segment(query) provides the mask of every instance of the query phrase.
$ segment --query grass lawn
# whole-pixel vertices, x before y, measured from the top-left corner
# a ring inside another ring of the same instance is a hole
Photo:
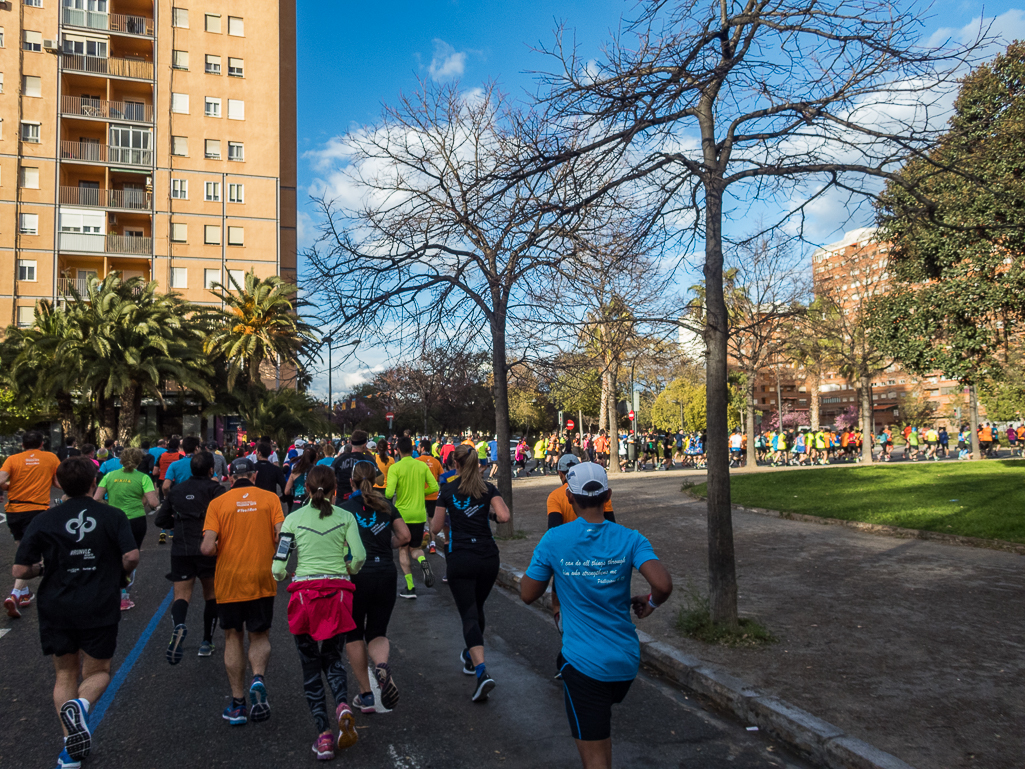
[[[796,470],[733,476],[731,480],[732,499],[735,504],[817,516],[918,529],[952,534],[1025,543],[1025,460],[986,460],[982,461],[895,466],[837,467],[819,470]],[[706,495],[706,483],[693,488],[696,494]]]

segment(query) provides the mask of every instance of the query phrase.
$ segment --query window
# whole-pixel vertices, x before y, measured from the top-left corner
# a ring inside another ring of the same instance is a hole
[[[173,113],[189,114],[189,94],[172,93],[171,104],[171,108]]]
[[[219,225],[204,225],[204,244],[220,245],[221,241],[221,229]]]
[[[4,73],[0,72],[0,93],[3,93],[3,74]]]
[[[229,184],[229,193],[228,200],[232,203],[244,203],[244,184]]]
[[[23,47],[25,51],[41,52],[42,48],[42,36],[41,32],[27,30],[23,30]]]
[[[25,328],[31,326],[34,320],[35,307],[31,306],[21,306],[17,308],[17,326]]]
[[[171,195],[172,199],[188,199],[188,180],[184,179],[171,179]]]
[[[43,7],[43,3],[42,0],[24,0],[24,4],[27,6],[36,7]]]
[[[217,14],[205,14],[205,31],[212,33],[221,33],[221,16]]]
[[[208,159],[221,159],[220,141],[207,139],[205,142],[205,157]]]
[[[180,289],[187,288],[187,268],[179,268],[171,267],[171,288]]]
[[[204,288],[208,289],[212,289],[214,284],[220,281],[220,270],[216,269],[204,269]]]
[[[230,281],[233,281],[238,287],[243,288],[245,287],[245,270],[228,270]],[[230,287],[234,288],[234,284]]]
[[[38,214],[22,213],[20,217],[19,229],[21,234],[34,235],[38,235]]]
[[[4,40],[4,28],[0,26],[0,48],[1,48],[5,47]]]
[[[188,9],[177,8],[173,8],[172,13],[172,26],[180,28],[189,28],[189,13]]]
[[[178,156],[188,156],[188,141],[187,137],[173,136],[172,139],[172,154]]]
[[[18,281],[25,281],[34,282],[37,280],[36,275],[37,262],[34,260],[17,259],[17,265]]]
[[[228,34],[232,36],[244,36],[244,23],[242,18],[228,16]]]
[[[228,119],[237,120],[245,120],[245,110],[244,101],[229,99],[228,102]]]
[[[173,50],[172,65],[173,69],[185,70],[189,69],[189,51]]]
[[[244,63],[243,59],[229,57],[228,62],[228,72],[229,76],[239,77],[243,77],[244,73]]]
[[[24,75],[22,83],[22,91],[24,96],[31,97],[41,97],[41,77],[36,76]]]
[[[28,189],[39,189],[39,167],[23,167],[21,169],[21,177],[19,181],[19,186]]]
[[[183,243],[187,242],[187,223],[172,223],[171,225],[170,238],[172,242]]]
[[[221,75],[221,57],[207,54],[205,57],[205,70],[207,73]]]
[[[214,97],[205,97],[205,115],[209,117],[214,117],[218,118],[221,117],[221,99]]]
[[[237,142],[228,142],[228,159],[234,161],[244,161],[244,144]]]
[[[208,201],[219,202],[221,199],[221,182],[205,182],[205,200]]]
[[[244,246],[244,228],[239,226],[228,226],[228,245],[233,246]]]
[[[23,131],[21,133],[23,141],[33,143],[40,143],[40,123],[22,122],[21,126]]]

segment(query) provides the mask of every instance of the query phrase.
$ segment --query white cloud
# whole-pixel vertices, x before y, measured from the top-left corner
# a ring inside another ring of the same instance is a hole
[[[930,36],[927,44],[931,47],[945,46],[948,42],[964,44],[970,43],[984,33],[994,37],[997,45],[1004,47],[1013,40],[1025,38],[1025,11],[1018,9],[1011,9],[998,16],[987,18],[983,16],[974,17],[971,22],[961,28],[945,27],[939,29]],[[985,52],[995,54],[996,50],[990,51]]]
[[[448,80],[460,77],[464,74],[467,55],[466,51],[456,51],[454,47],[440,39],[433,39],[434,51],[432,59],[428,67],[428,71],[432,79],[436,81]]]

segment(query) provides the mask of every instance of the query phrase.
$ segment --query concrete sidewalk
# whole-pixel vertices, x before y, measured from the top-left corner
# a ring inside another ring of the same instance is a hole
[[[724,669],[920,769],[970,767],[1021,769],[1025,755],[1021,728],[1025,721],[1025,659],[1021,628],[1025,627],[1025,563],[1021,555],[917,540],[902,540],[813,523],[791,521],[735,511],[734,522],[741,615],[758,617],[781,641],[761,650],[712,648],[680,636],[673,625],[690,587],[703,593],[707,581],[705,507],[681,493],[683,479],[704,480],[696,473],[671,472],[612,475],[613,501],[619,522],[645,533],[673,575],[677,587],[668,604],[638,626],[656,639]],[[503,562],[522,571],[546,526],[545,499],[558,480],[550,477],[519,480],[514,486],[515,524],[524,537],[500,543]]]

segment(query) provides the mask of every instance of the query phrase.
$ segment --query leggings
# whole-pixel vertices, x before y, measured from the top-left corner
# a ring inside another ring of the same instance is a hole
[[[334,698],[336,705],[347,701],[347,676],[341,655],[344,642],[344,634],[340,634],[319,643],[308,634],[294,636],[303,672],[303,684],[305,696],[319,733],[327,732],[331,723],[326,709],[325,694],[322,675],[326,677]]]
[[[493,555],[481,555],[471,551],[457,549],[450,552],[446,560],[448,584],[450,588],[462,621],[464,641],[467,649],[483,645],[483,632],[485,628],[484,604],[493,587],[499,571],[500,557],[497,553]]]
[[[147,529],[147,522],[145,516],[139,516],[129,520],[131,532],[138,548],[140,548],[145,536]]]

